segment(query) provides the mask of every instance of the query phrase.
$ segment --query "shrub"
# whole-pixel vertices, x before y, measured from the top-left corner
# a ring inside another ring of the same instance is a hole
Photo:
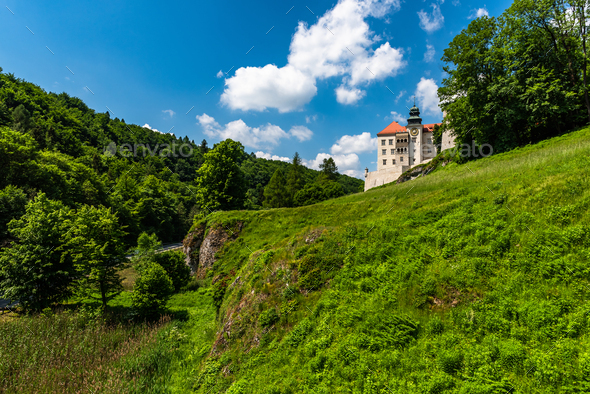
[[[445,351],[440,354],[438,358],[439,366],[445,373],[449,374],[453,374],[459,371],[462,367],[463,361],[463,357],[461,353],[457,351],[452,350],[450,351]]]
[[[259,317],[259,323],[260,323],[262,327],[269,327],[276,323],[279,319],[279,317],[275,309],[271,308],[261,313]]]
[[[163,267],[172,281],[176,292],[189,283],[190,279],[191,271],[185,262],[183,253],[178,251],[162,253],[155,255],[155,261]]]
[[[174,286],[172,281],[167,274],[164,268],[157,263],[151,263],[146,266],[141,275],[135,283],[132,296],[132,306],[137,309],[139,313],[145,316],[151,316],[157,314],[164,309],[167,302],[174,290]]]

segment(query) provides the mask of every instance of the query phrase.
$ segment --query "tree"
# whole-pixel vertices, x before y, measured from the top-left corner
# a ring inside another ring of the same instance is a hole
[[[23,104],[18,105],[13,111],[13,128],[20,132],[25,132],[30,128],[32,124],[30,112],[26,108]]]
[[[8,223],[13,219],[19,218],[25,213],[25,209],[27,202],[27,196],[22,190],[14,186],[11,185],[0,191],[0,240],[3,240],[8,234]]]
[[[111,212],[111,208],[82,206],[68,223],[66,227],[71,227],[66,234],[65,251],[62,256],[62,260],[70,259],[78,272],[77,291],[84,296],[94,298],[93,294],[98,292],[103,309],[106,309],[108,302],[122,291],[121,279],[118,272],[127,262],[123,240],[125,233],[122,229],[115,214]]]
[[[269,183],[264,190],[264,198],[263,207],[274,208],[284,207],[289,205],[289,198],[287,190],[286,185],[285,179],[282,172],[279,167],[274,173]]]
[[[162,266],[172,281],[174,286],[174,290],[178,292],[180,289],[188,284],[190,280],[191,271],[189,267],[186,263],[184,254],[179,251],[171,251],[169,252],[160,253],[155,255],[155,262]]]
[[[137,309],[139,313],[145,316],[154,316],[163,310],[167,302],[174,290],[174,286],[172,281],[163,267],[156,263],[150,263],[145,268],[137,280],[134,285],[132,297],[132,306]]]
[[[465,30],[455,37],[444,52],[444,69],[448,74],[438,92],[442,109],[448,113],[443,124],[443,130],[453,130],[459,143],[491,144],[495,153],[547,138],[588,122],[590,118],[590,105],[586,78],[587,62],[586,43],[587,37],[586,30],[589,23],[587,12],[587,1],[541,0],[518,0],[498,18],[480,17],[471,22]]]
[[[61,259],[63,249],[62,244],[63,236],[68,230],[65,224],[71,220],[71,210],[58,201],[48,199],[44,193],[40,193],[35,199],[27,204],[25,213],[21,218],[13,220],[8,224],[9,232],[17,240],[8,248],[4,248],[0,253],[0,291],[1,297],[14,301],[18,301],[26,309],[40,310],[54,303],[67,299],[72,293],[71,285],[76,276],[72,261]]]
[[[333,198],[339,197],[345,195],[341,184],[334,181],[324,181],[320,182],[315,182],[307,185],[294,196],[294,206],[301,206],[310,205]]]
[[[244,154],[244,149],[241,143],[234,141],[230,139],[226,139],[217,145],[211,150],[204,155],[204,162],[197,172],[198,178],[197,182],[198,188],[196,198],[201,207],[210,212],[217,209],[224,210],[239,209],[243,207],[247,185],[246,184],[243,173],[239,165],[239,161]]]
[[[203,139],[200,146],[199,147],[200,152],[203,154],[207,153],[209,150],[208,144],[206,140],[204,139]]]
[[[323,162],[319,166],[321,172],[322,178],[331,181],[336,181],[338,177],[338,169],[334,160],[331,156],[328,158],[324,158]]]
[[[296,152],[293,158],[291,166],[287,175],[287,192],[289,199],[289,206],[293,206],[293,199],[296,193],[304,187],[305,183],[303,176],[303,169],[301,163],[301,159],[298,153]]]

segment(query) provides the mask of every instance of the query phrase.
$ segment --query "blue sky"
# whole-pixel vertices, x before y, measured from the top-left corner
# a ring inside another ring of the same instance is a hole
[[[414,95],[421,110],[424,123],[440,122],[442,115],[437,107],[436,90],[444,78],[440,59],[449,42],[478,15],[499,16],[512,2],[503,0],[491,2],[458,0],[434,1],[365,0],[317,1],[312,3],[256,1],[194,2],[115,1],[93,2],[67,1],[54,2],[5,0],[0,16],[0,67],[49,91],[63,92],[79,97],[97,111],[104,112],[109,108],[114,116],[136,124],[200,141],[205,137],[210,145],[226,138],[240,139],[248,151],[263,157],[291,158],[297,150],[308,166],[316,168],[323,158],[333,156],[342,172],[361,177],[364,168],[376,169],[376,134],[395,119],[403,124]]]

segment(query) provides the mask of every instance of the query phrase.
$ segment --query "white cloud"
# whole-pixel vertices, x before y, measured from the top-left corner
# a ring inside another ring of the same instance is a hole
[[[269,149],[279,144],[280,140],[293,137],[302,142],[311,139],[313,132],[304,126],[293,126],[288,133],[283,130],[278,126],[269,123],[259,127],[249,127],[243,120],[239,119],[228,123],[222,126],[212,117],[205,113],[196,117],[205,134],[210,137],[223,140],[229,138],[240,142],[246,146],[257,149],[264,148]]]
[[[362,96],[356,86],[395,75],[406,65],[402,49],[392,48],[388,42],[383,43],[374,51],[372,46],[382,39],[371,31],[366,19],[370,17],[381,18],[387,14],[399,10],[401,0],[341,0],[310,26],[300,21],[291,41],[287,65],[280,68],[274,65],[241,68],[236,71],[235,75],[225,81],[226,86],[220,101],[233,109],[262,111],[268,108],[275,108],[282,112],[289,112],[299,109],[313,98],[317,94],[316,80],[341,76],[343,85],[347,85],[348,93],[342,91],[337,97],[341,97],[343,103],[348,104],[358,101]]]
[[[142,127],[159,133],[163,133],[155,128],[153,128],[148,124],[147,123],[142,126]]]
[[[365,153],[370,152],[375,150],[377,146],[377,138],[372,138],[370,132],[365,132],[358,135],[344,135],[331,147],[330,152],[335,155],[338,155],[354,153]]]
[[[169,109],[170,110],[164,110],[161,112],[166,113],[170,116],[171,119],[176,113],[173,110]]]
[[[397,122],[401,124],[401,123],[405,123],[407,119],[407,117],[395,111],[391,111],[391,115],[390,117],[392,120]]]
[[[313,135],[313,132],[306,127],[304,126],[293,126],[289,131],[290,135],[296,138],[301,142],[306,141],[311,139]]]
[[[216,78],[222,78],[224,75],[223,71],[221,70],[220,69],[216,75]]]
[[[233,77],[225,80],[225,88],[220,101],[232,109],[263,111],[268,108],[276,108],[282,113],[297,110],[309,101],[317,92],[315,80],[294,67],[288,65],[281,68],[269,64],[261,68],[257,67],[251,67],[239,68]]]
[[[431,6],[433,9],[431,15],[422,10],[418,12],[418,14],[420,21],[420,27],[429,34],[439,29],[443,26],[444,22],[444,17],[440,9],[440,5],[432,2]]]
[[[395,100],[395,104],[397,104],[400,99],[407,93],[404,89],[403,91],[400,92],[398,96],[397,96]]]
[[[439,100],[437,93],[438,87],[434,79],[426,79],[422,77],[416,88],[415,94],[418,101],[421,109],[423,113],[434,115],[440,115]]]
[[[468,19],[473,19],[478,18],[484,16],[489,16],[489,14],[484,4],[484,6],[485,7],[472,10],[472,12],[468,17]]]
[[[429,44],[427,44],[427,49],[425,53],[424,54],[424,61],[426,62],[430,62],[434,61],[435,51],[434,46]]]
[[[276,160],[285,162],[289,162],[291,161],[289,157],[283,157],[276,155],[271,155],[270,153],[266,153],[261,151],[256,151],[255,154],[257,158],[263,158],[269,160]]]
[[[309,160],[302,159],[302,163],[306,166],[313,169],[319,169],[319,165],[324,162],[323,160],[331,157],[333,158],[338,168],[339,172],[347,175],[356,177],[361,178],[363,171],[360,170],[360,161],[358,155],[354,153],[348,154],[337,155],[333,155],[325,153],[318,153],[315,159]]]
[[[308,122],[308,124],[312,122],[312,121],[316,121],[317,119],[317,115],[312,115],[314,116],[307,116],[305,117],[306,121],[307,124]]]
[[[337,102],[341,104],[348,105],[354,104],[366,95],[366,92],[359,89],[355,88],[350,89],[344,86],[340,86],[334,91],[336,92]]]

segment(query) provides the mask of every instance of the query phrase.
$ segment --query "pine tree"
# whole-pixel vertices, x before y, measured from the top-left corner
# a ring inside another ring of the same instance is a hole
[[[301,159],[298,153],[296,152],[293,158],[292,164],[289,171],[287,175],[287,182],[288,206],[293,206],[293,199],[295,195],[299,190],[303,189],[305,182],[303,178],[303,169],[301,163]]]
[[[285,179],[282,172],[280,168],[278,168],[273,175],[269,183],[264,190],[264,198],[263,206],[269,208],[275,208],[284,207],[288,205],[289,201],[286,185]]]

